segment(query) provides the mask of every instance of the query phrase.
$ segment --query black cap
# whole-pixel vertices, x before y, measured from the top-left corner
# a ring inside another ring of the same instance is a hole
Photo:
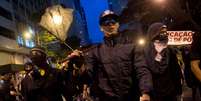
[[[168,35],[167,34],[169,33],[160,32],[159,34],[155,36],[153,40],[159,40],[161,42],[167,43],[168,41]]]
[[[38,51],[42,53],[46,54],[45,49],[41,47],[37,46],[35,47],[34,47],[30,50],[33,51]]]
[[[117,22],[119,22],[119,16],[112,11],[110,10],[105,10],[100,16],[99,21],[99,25],[103,25],[103,21],[104,22],[108,20],[113,20]]]

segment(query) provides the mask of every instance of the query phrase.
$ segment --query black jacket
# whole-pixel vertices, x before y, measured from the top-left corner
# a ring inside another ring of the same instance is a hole
[[[178,63],[178,61],[175,52],[169,47],[163,51],[165,56],[163,57],[167,58],[167,63],[164,63],[164,61],[160,63],[156,62],[152,57],[154,53],[151,53],[149,49],[146,49],[145,51],[147,63],[150,70],[152,74],[153,83],[154,91],[153,93],[158,96],[171,96],[180,95],[182,91],[182,84],[181,86],[182,74],[181,69]]]
[[[63,79],[63,75],[62,71],[54,68],[48,67],[47,68],[49,69],[45,70],[45,74],[43,75],[40,74],[38,69],[34,69],[32,74],[30,75],[26,75],[26,76],[22,81],[22,95],[24,96],[24,100],[27,101],[62,101],[62,96],[60,95],[64,94],[63,87],[64,89]]]
[[[138,89],[137,85],[139,85],[140,91],[144,93],[148,93],[152,87],[150,80],[151,80],[151,76],[149,71],[148,71],[144,56],[142,49],[142,47],[138,46],[130,41],[129,42],[129,38],[125,36],[120,35],[115,37],[109,38],[105,38],[103,43],[96,46],[85,54],[86,60],[86,67],[90,76],[92,79],[92,85],[96,85],[94,86],[96,87],[92,86],[92,92],[97,91],[98,87],[98,94],[95,95],[98,96],[103,96],[102,98],[104,97],[103,95],[107,96],[114,97],[123,101],[127,101],[124,97],[129,95],[133,91]],[[93,90],[93,87],[97,88]],[[132,95],[135,96],[137,95]]]

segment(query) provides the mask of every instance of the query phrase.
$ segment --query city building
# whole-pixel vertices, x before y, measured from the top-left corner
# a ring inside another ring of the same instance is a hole
[[[27,61],[27,53],[28,55],[30,49],[38,44],[40,44],[38,39],[37,36],[39,29],[38,23],[40,20],[40,18],[45,11],[46,8],[51,6],[53,5],[60,4],[67,8],[72,8],[74,11],[74,20],[72,25],[68,33],[69,36],[75,36],[75,35],[81,38],[81,43],[85,44],[86,43],[88,42],[88,34],[86,21],[85,14],[82,7],[81,8],[80,1],[78,0],[26,0],[1,0],[0,3],[0,41],[1,39],[0,46],[0,56],[5,58],[0,58],[0,65],[11,64],[22,64]]]
[[[51,5],[51,2],[48,0],[12,0],[9,2],[11,2],[13,7],[14,13],[13,11],[14,18],[16,25],[17,33],[16,33],[17,38],[16,38],[19,45],[25,47],[31,48],[38,44],[38,40],[35,40],[38,33],[38,21],[40,20],[40,16],[45,9],[46,8]]]
[[[0,59],[0,67],[1,65],[12,64],[22,64],[28,61],[28,59],[27,55],[29,54],[30,48],[35,47],[36,43],[35,39],[37,31],[36,23],[33,22],[34,14],[41,11],[47,7],[51,4],[48,0],[1,0],[0,3],[0,57],[4,57]]]
[[[15,20],[14,17],[14,13],[12,4],[10,0],[1,0],[0,3],[0,58],[0,67],[1,65],[12,64],[22,64],[24,61],[26,57],[26,54],[28,54],[28,49],[23,47],[19,47],[19,46],[16,40],[17,34],[16,35],[17,31]]]

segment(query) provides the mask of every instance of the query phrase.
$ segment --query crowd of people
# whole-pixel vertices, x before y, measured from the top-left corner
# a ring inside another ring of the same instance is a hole
[[[189,72],[183,72],[184,68],[183,69],[179,63],[177,52],[172,47],[168,45],[168,38],[167,27],[165,24],[157,22],[150,25],[147,32],[146,45],[139,45],[133,38],[128,36],[123,33],[119,32],[119,17],[113,11],[107,10],[100,15],[99,26],[104,35],[104,39],[103,43],[92,45],[85,50],[75,50],[66,57],[65,61],[65,65],[62,66],[61,69],[53,68],[51,64],[47,60],[47,55],[42,47],[35,47],[31,49],[30,56],[31,62],[29,62],[24,65],[26,74],[20,83],[20,98],[16,99],[5,99],[8,97],[2,96],[0,88],[0,101],[78,101],[180,101],[180,97],[182,93],[182,86],[184,83],[185,74],[194,76],[195,81],[193,84],[193,88],[197,88],[201,91],[201,76],[200,61],[201,43],[199,39],[200,37],[199,33],[195,33],[194,41],[193,41],[191,49],[182,50],[186,67],[190,67]],[[192,74],[189,74],[190,70]]]

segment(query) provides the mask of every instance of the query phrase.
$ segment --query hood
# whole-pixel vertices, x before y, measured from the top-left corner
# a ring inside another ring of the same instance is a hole
[[[148,40],[151,40],[156,37],[159,33],[161,29],[164,24],[162,23],[156,22],[158,23],[155,23],[151,24],[149,28],[148,27],[147,36]]]

